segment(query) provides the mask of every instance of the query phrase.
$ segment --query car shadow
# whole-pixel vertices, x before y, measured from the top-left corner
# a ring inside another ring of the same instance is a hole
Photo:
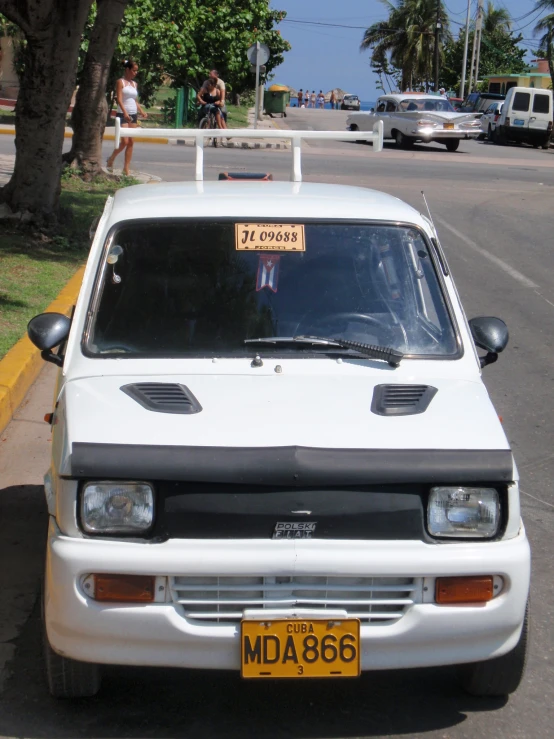
[[[39,586],[43,563],[47,515],[42,486],[19,486],[0,490],[0,556],[4,566],[0,572],[1,597],[20,598],[21,583],[26,584],[26,598],[32,601],[21,631],[15,641],[16,651],[0,701],[0,735],[58,739],[69,737],[196,737],[246,738],[263,736],[269,739],[287,737],[311,738],[407,735],[436,730],[444,731],[465,721],[469,712],[500,710],[506,701],[476,699],[465,695],[457,685],[453,668],[366,673],[362,678],[344,681],[244,682],[234,673],[164,669],[104,667],[102,690],[93,700],[58,701],[50,697],[44,680],[41,641]]]

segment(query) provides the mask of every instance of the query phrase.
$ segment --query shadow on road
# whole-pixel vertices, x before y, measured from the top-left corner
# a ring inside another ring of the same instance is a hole
[[[457,686],[453,669],[373,673],[352,681],[275,682],[243,683],[236,674],[206,671],[200,672],[144,668],[105,668],[102,691],[95,699],[71,702],[57,701],[49,696],[43,676],[38,595],[46,526],[46,513],[41,486],[21,486],[0,491],[1,540],[18,549],[15,559],[2,547],[2,598],[14,593],[20,579],[29,584],[35,605],[16,643],[16,655],[11,667],[12,674],[0,701],[0,735],[60,739],[67,737],[238,737],[351,737],[402,734],[413,736],[422,732],[447,729],[463,722],[468,712],[497,710],[504,705],[503,701],[478,700],[466,697]]]

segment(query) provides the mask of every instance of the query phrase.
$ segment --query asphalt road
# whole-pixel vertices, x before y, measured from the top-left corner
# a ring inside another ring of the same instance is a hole
[[[554,354],[552,332],[554,317],[554,258],[552,248],[552,205],[554,201],[554,152],[522,147],[499,147],[477,142],[463,142],[457,154],[431,144],[400,153],[391,146],[376,156],[370,146],[331,142],[306,146],[302,162],[306,180],[346,183],[385,190],[423,209],[421,190],[426,194],[468,316],[498,315],[509,324],[510,345],[496,364],[484,369],[484,378],[516,455],[522,480],[522,510],[533,552],[531,655],[527,675],[518,692],[508,701],[470,699],[458,690],[452,669],[375,673],[354,682],[273,683],[243,684],[236,675],[155,670],[108,669],[102,693],[92,701],[70,705],[50,700],[43,685],[37,598],[46,515],[39,481],[48,459],[48,427],[39,421],[51,406],[52,368],[42,375],[14,422],[0,438],[0,637],[0,657],[13,657],[3,691],[0,678],[0,736],[51,737],[259,737],[277,738],[348,737],[428,737],[433,739],[506,738],[545,739],[552,736],[551,699],[554,690],[553,567],[554,499],[551,480],[554,476]],[[206,179],[214,179],[221,170],[271,171],[278,180],[288,177],[291,153],[223,149],[206,152]],[[193,150],[188,147],[136,144],[133,166],[171,180],[192,178]],[[285,123],[303,128],[343,128],[346,115],[340,112],[291,110]],[[0,141],[0,153],[12,152],[11,142]]]

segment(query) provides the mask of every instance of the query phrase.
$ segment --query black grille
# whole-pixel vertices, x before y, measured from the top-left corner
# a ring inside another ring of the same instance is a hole
[[[437,391],[434,387],[423,385],[408,385],[393,384],[389,385],[377,385],[374,390],[373,398],[371,408],[372,412],[378,415],[413,415],[422,413],[426,410]]]
[[[119,388],[145,408],[155,412],[179,414],[193,414],[202,411],[202,407],[196,398],[186,386],[175,383],[146,383],[128,384]]]

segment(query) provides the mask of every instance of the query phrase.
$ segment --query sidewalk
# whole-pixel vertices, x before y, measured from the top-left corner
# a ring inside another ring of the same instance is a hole
[[[6,184],[9,180],[13,171],[15,160],[15,155],[4,155],[0,154],[0,187]],[[160,177],[145,172],[133,171],[131,176],[136,179],[142,184],[148,184],[162,181]],[[113,174],[117,175],[121,175],[121,170],[114,170]],[[103,171],[106,172],[105,167],[103,167]]]
[[[281,141],[258,139],[255,142],[244,139],[233,139],[232,135],[233,129],[229,129],[231,141],[222,140],[219,145],[228,148],[259,149],[286,149],[290,148],[290,143],[284,139]],[[191,139],[156,138],[156,139],[138,136],[134,140],[138,142],[153,144],[186,145],[194,146],[194,141]],[[282,127],[273,119],[264,115],[263,120],[258,122],[257,128],[263,130],[278,130]],[[0,124],[0,134],[15,136],[15,126],[7,124]],[[104,141],[115,141],[115,134],[111,132],[113,128],[106,128],[104,136]],[[248,128],[254,128],[254,108],[248,110]],[[64,137],[72,139],[73,133],[72,127],[66,127]]]

